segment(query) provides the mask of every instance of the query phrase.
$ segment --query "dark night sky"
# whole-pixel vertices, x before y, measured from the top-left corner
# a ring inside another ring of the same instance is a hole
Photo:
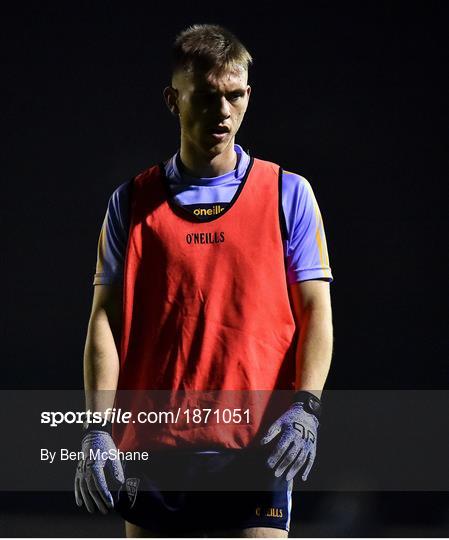
[[[247,117],[237,140],[255,156],[274,161],[310,180],[322,209],[335,282],[332,286],[336,346],[329,388],[448,388],[449,370],[443,343],[448,342],[444,314],[447,239],[443,218],[447,176],[447,8],[447,2],[362,2],[357,8],[345,2],[275,2],[259,2],[257,9],[240,3],[172,4],[153,12],[152,2],[18,2],[2,8],[2,148],[5,160],[2,166],[3,223],[2,284],[2,388],[79,388],[82,384],[82,354],[90,307],[97,238],[111,191],[140,170],[173,154],[178,144],[177,126],[163,104],[161,91],[168,79],[169,47],[177,31],[194,22],[215,22],[230,27],[248,47],[256,60],[250,75],[253,91]]]

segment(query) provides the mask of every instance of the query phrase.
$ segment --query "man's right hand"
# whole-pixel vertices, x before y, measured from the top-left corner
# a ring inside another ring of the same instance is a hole
[[[78,462],[75,478],[75,494],[76,504],[80,507],[84,504],[90,513],[94,513],[97,507],[102,514],[107,514],[109,509],[114,508],[114,502],[105,475],[105,470],[112,472],[113,477],[118,484],[123,484],[125,480],[122,465],[119,458],[111,459],[108,455],[112,449],[112,454],[116,454],[116,447],[111,436],[108,432],[99,430],[93,430],[86,433],[82,441],[82,450],[84,458]]]

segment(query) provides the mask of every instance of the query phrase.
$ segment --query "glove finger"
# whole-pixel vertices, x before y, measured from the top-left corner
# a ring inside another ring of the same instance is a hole
[[[274,468],[278,463],[284,455],[289,448],[294,439],[291,433],[287,432],[282,435],[274,449],[267,460],[267,463],[270,468]]]
[[[92,474],[95,482],[95,486],[101,497],[107,506],[111,508],[114,506],[112,496],[110,492],[104,472],[104,467],[97,466],[92,469]]]
[[[92,471],[92,474],[88,475],[87,479],[87,483],[89,490],[89,492],[95,503],[98,508],[102,514],[108,514],[108,506],[112,508],[111,503],[105,500],[99,488],[100,481],[99,483],[96,475],[104,473],[101,469],[97,471]]]
[[[94,513],[95,511],[95,505],[89,493],[89,490],[86,482],[86,478],[83,476],[80,480],[80,486],[82,498],[85,506],[89,513]]]
[[[294,443],[288,451],[284,454],[282,459],[279,463],[274,473],[276,477],[280,477],[284,472],[298,457],[301,451],[301,450],[298,444]]]
[[[117,457],[117,459],[110,460],[112,467],[113,473],[116,480],[122,484],[125,482],[125,478],[123,469],[121,461]]]
[[[315,452],[311,453],[310,454],[308,463],[303,473],[302,478],[303,481],[306,481],[314,463],[316,454]]]
[[[295,477],[298,472],[303,466],[307,458],[308,453],[303,449],[299,454],[296,460],[292,465],[287,473],[286,478],[287,481],[289,481]]]
[[[83,502],[82,497],[80,491],[80,477],[76,474],[74,484],[74,488],[75,500],[78,507],[82,507],[83,506]]]
[[[276,437],[280,432],[282,428],[280,423],[276,421],[270,427],[265,435],[261,440],[261,444],[263,445],[268,443]]]

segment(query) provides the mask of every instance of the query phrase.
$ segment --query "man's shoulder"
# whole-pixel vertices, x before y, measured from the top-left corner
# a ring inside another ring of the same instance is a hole
[[[115,188],[110,197],[108,207],[109,205],[109,212],[114,211],[115,209],[115,213],[119,212],[123,205],[129,200],[130,192],[134,178],[134,176],[125,181]]]
[[[296,206],[303,204],[307,204],[309,200],[313,199],[313,190],[308,180],[300,174],[289,170],[283,170],[282,179],[282,192],[284,201]]]
[[[265,169],[274,172],[278,175],[280,170],[280,165],[271,161],[262,159],[263,158],[256,157],[251,158],[253,162],[253,166],[256,166],[261,169]]]
[[[309,181],[305,177],[298,173],[283,169],[283,183],[290,186],[297,188],[307,188],[311,187]]]
[[[269,160],[265,160],[255,156],[254,161],[261,166],[270,168],[274,170],[279,174],[280,171],[282,171],[282,183],[297,189],[301,187],[310,187],[310,184],[307,179],[298,173],[287,170],[277,163]]]
[[[135,174],[133,178],[134,182],[138,182],[147,179],[156,174],[160,174],[161,170],[163,167],[165,162],[162,161],[160,162],[152,165],[142,170],[136,174]]]
[[[139,171],[131,176],[125,181],[121,183],[118,187],[113,190],[111,197],[111,202],[116,202],[121,201],[129,198],[131,190],[137,185],[144,183],[156,173],[160,173],[160,167],[162,163],[154,164],[144,169]]]

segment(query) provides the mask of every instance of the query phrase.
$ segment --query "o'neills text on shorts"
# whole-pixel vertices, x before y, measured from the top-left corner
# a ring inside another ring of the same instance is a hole
[[[208,232],[209,233],[188,233],[186,236],[186,240],[187,244],[215,244],[224,242],[225,238],[224,236],[224,232],[216,232],[212,233]]]

